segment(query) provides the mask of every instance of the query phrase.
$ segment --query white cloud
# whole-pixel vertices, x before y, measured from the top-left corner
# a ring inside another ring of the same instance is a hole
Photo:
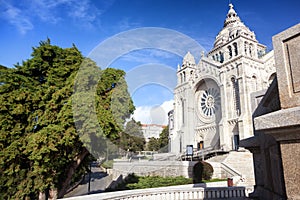
[[[3,0],[0,0],[0,8],[4,10],[3,14],[0,16],[6,20],[13,25],[23,34],[30,30],[34,28],[34,21],[39,20],[47,23],[51,23],[55,24],[67,18],[72,18],[76,26],[82,26],[87,27],[92,25],[99,17],[102,14],[113,4],[114,0],[106,1],[98,4],[99,8],[94,5],[91,0],[80,0],[82,1],[74,0],[30,0],[22,2],[16,1],[11,1],[7,2]]]
[[[129,53],[137,50],[148,49],[155,49],[163,52],[164,51],[170,53],[170,55],[175,55],[179,57],[184,57],[189,50],[194,56],[196,60],[199,60],[203,47],[195,40],[186,35],[174,30],[170,29],[155,27],[144,27],[140,28],[134,29],[117,34],[100,43],[89,55],[90,58],[97,62],[98,66],[104,68],[108,67],[112,63],[121,57]]]
[[[133,117],[136,121],[140,121],[143,124],[152,124],[167,125],[168,123],[168,112],[172,110],[173,108],[173,106],[174,100],[164,101],[161,105],[151,106],[143,106],[137,107],[133,115]]]
[[[16,7],[12,6],[12,5],[7,3],[3,1],[0,1],[1,4],[4,9],[4,11],[2,15],[3,18],[7,20],[10,24],[14,25],[20,32],[22,34],[24,34],[29,30],[33,29],[33,25],[29,19],[28,17],[24,16],[21,10]]]
[[[124,17],[124,18],[120,20],[117,26],[118,30],[116,31],[125,31],[131,29],[136,28],[141,26],[139,22],[134,22],[131,18],[127,17]]]

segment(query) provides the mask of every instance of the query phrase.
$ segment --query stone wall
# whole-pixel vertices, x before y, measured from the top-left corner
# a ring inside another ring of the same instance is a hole
[[[300,89],[300,23],[273,37],[274,52],[277,75],[277,77],[273,82],[254,113],[254,118],[255,136],[251,138],[241,141],[241,145],[247,148],[253,153],[254,161],[256,186],[252,196],[261,199],[300,199],[300,189],[299,191],[300,180]]]
[[[163,176],[161,177],[171,176],[175,177],[176,176],[183,176],[187,178],[192,178],[193,172],[193,167],[196,162],[186,161],[137,161],[133,162],[114,162],[113,169],[113,171],[114,177],[118,177],[119,175],[123,175],[125,178],[128,174],[133,173],[142,176]]]

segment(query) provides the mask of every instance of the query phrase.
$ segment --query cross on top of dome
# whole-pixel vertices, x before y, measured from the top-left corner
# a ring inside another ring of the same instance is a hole
[[[229,42],[233,39],[241,35],[242,35],[253,40],[256,40],[255,35],[248,27],[244,25],[244,24],[240,19],[233,7],[235,7],[230,2],[229,6],[229,10],[226,16],[226,18],[224,22],[224,25],[222,29],[218,34],[216,37],[215,44],[214,42],[214,47],[217,47]]]
[[[229,6],[229,10],[227,16],[227,17],[224,23],[224,27],[225,27],[229,24],[239,21],[239,22],[241,21],[236,12],[233,8],[234,7],[233,4],[230,3]]]

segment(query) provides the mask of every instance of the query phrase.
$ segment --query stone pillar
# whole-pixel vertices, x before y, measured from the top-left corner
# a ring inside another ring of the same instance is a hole
[[[300,106],[300,53],[299,55],[300,47],[300,24],[299,24],[273,37],[273,41],[275,61],[276,69],[277,73],[278,85],[280,100],[282,109],[290,108]]]
[[[227,98],[226,100],[227,95],[225,95],[226,87],[226,77],[223,72],[221,75],[221,80],[223,84],[220,85],[220,91],[221,101],[221,105],[223,105],[221,108],[221,120],[219,124],[220,130],[219,129],[220,141],[220,147],[223,147],[225,151],[230,149],[225,145],[228,144],[226,140],[227,138],[227,132],[228,134],[227,127],[227,116],[226,109],[225,109],[227,106]]]
[[[227,62],[229,59],[229,51],[226,45],[224,48],[224,55],[223,53],[224,57],[224,62]]]
[[[300,182],[300,93],[300,23],[273,37],[273,43],[277,76],[267,91],[254,113],[254,120],[255,136],[246,140],[242,140],[242,145],[253,152],[255,171],[256,187],[253,196],[262,199],[300,199],[300,192],[299,188]]]
[[[253,58],[257,59],[258,58],[257,53],[257,43],[253,43],[252,56]]]
[[[284,174],[284,180],[288,199],[300,199],[300,192],[299,188],[300,184],[300,113],[300,40],[300,24],[299,24],[284,31],[273,37],[274,54],[277,73],[278,84],[280,103],[282,110],[277,112],[274,121],[277,123],[272,125],[278,129],[271,133],[279,143],[282,157],[282,162]]]
[[[300,107],[296,107],[298,108],[285,109],[274,112],[255,118],[254,122],[256,131],[260,131],[265,134],[275,139],[278,145],[269,145],[265,151],[263,155],[265,159],[264,163],[271,174],[270,175],[266,174],[264,182],[265,183],[264,188],[269,189],[274,192],[279,192],[282,196],[286,195],[288,199],[300,199],[300,193],[299,189],[300,181],[300,125]],[[278,177],[282,176],[284,178],[282,180]],[[267,139],[262,140],[265,144]],[[267,182],[271,185],[266,185]],[[281,188],[285,188],[285,193],[283,189]],[[279,171],[282,171],[279,175]]]

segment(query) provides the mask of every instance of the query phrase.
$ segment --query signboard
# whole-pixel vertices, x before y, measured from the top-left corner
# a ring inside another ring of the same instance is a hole
[[[186,156],[193,156],[193,145],[187,145],[186,148]]]

